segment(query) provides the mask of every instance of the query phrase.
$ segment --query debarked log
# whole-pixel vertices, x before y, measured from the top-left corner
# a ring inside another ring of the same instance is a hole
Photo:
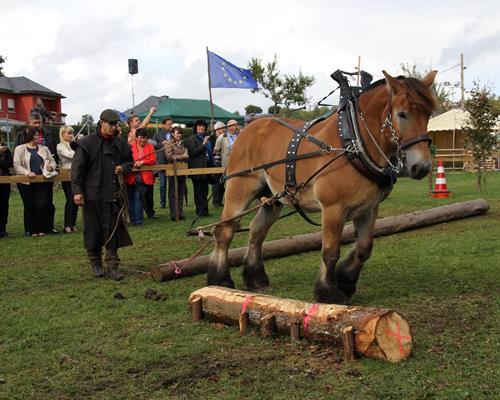
[[[350,359],[349,352],[353,350],[359,356],[379,359],[395,363],[407,359],[412,351],[412,338],[409,324],[400,314],[392,310],[382,308],[346,306],[330,304],[316,304],[214,286],[208,286],[192,293],[189,298],[189,305],[196,304],[201,300],[203,318],[216,322],[240,326],[240,332],[244,334],[251,325],[259,326],[264,337],[269,335],[269,328],[279,334],[290,335],[293,340],[303,339],[343,348],[345,358]],[[242,320],[245,327],[242,331]]]
[[[405,214],[383,218],[376,221],[374,236],[379,237],[454,220],[480,215],[488,211],[489,207],[488,203],[482,199],[478,199]],[[263,243],[263,259],[269,259],[321,249],[322,241],[322,232],[315,232],[267,242]],[[151,272],[152,278],[160,282],[174,279],[179,277],[190,276],[203,273],[207,271],[210,256],[206,255],[190,259],[185,259],[171,263],[165,263],[153,268]],[[228,253],[228,263],[230,267],[238,266],[243,264],[246,247],[231,249]],[[343,228],[342,243],[347,244],[355,241],[355,233],[352,224]]]

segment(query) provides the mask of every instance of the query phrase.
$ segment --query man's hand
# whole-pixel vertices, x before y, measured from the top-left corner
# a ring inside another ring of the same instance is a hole
[[[79,206],[81,206],[85,203],[84,202],[83,194],[75,194],[74,197],[74,203]]]
[[[123,168],[120,166],[116,166],[115,169],[115,174],[117,175],[121,175],[123,172]]]
[[[8,147],[5,145],[0,145],[0,152],[2,153],[7,151]]]
[[[152,115],[157,111],[156,107],[151,107],[149,114]]]

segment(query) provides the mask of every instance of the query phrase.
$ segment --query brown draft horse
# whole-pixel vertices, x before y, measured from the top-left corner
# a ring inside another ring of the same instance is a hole
[[[378,213],[378,204],[388,196],[375,182],[362,175],[343,154],[316,176],[294,196],[304,211],[310,212],[321,211],[323,237],[321,266],[315,287],[315,297],[318,302],[329,303],[349,304],[363,265],[372,252],[374,224]],[[381,167],[396,149],[398,141],[410,139],[427,132],[427,124],[435,105],[430,88],[438,71],[433,71],[421,80],[413,78],[395,78],[383,71],[385,79],[374,84],[358,97],[358,104],[365,121],[357,113],[358,127],[371,157]],[[271,118],[263,118],[256,120],[243,129],[232,149],[227,169],[227,175],[286,157],[287,147],[294,132]],[[235,217],[261,196],[283,192],[285,183],[285,164],[280,164],[267,169],[263,169],[229,179],[226,184],[225,202],[221,221]],[[262,244],[269,229],[278,217],[284,204],[290,205],[290,197],[284,196],[274,205],[262,206],[250,223],[249,239],[243,272],[244,282],[250,290],[265,290],[269,285],[262,258]],[[227,264],[228,248],[239,223],[238,219],[218,224],[213,231],[215,242],[207,275],[207,284],[234,287]],[[431,167],[430,143],[420,141],[405,148],[407,176],[414,179],[421,179],[427,175]],[[310,133],[320,140],[336,148],[341,148],[337,126],[338,113],[312,126]],[[305,182],[324,165],[330,154],[296,161],[296,182]],[[353,221],[358,236],[353,249],[342,263],[336,268],[340,255],[341,235],[346,220]],[[318,150],[316,145],[307,140],[301,140],[297,155]],[[396,138],[391,135],[384,120],[389,111]],[[301,121],[286,119],[289,124],[298,127],[302,125]]]

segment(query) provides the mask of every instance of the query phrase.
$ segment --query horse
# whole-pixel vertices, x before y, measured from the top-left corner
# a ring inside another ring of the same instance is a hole
[[[313,125],[307,133],[327,147],[322,156],[296,159],[296,181],[303,183],[295,193],[283,190],[286,184],[284,163],[272,162],[286,155],[289,142],[294,133],[289,127],[299,129],[304,122],[286,118],[282,124],[276,118],[268,117],[256,119],[244,128],[233,145],[226,170],[227,177],[224,208],[218,224],[213,229],[214,244],[207,273],[207,284],[234,288],[227,261],[229,245],[239,224],[239,216],[254,200],[274,194],[276,201],[260,207],[250,223],[248,243],[243,270],[244,282],[249,290],[266,291],[271,283],[265,271],[262,255],[262,246],[268,230],[277,219],[284,205],[299,205],[304,212],[321,212],[322,244],[320,269],[313,292],[317,302],[326,303],[350,304],[363,266],[372,252],[375,220],[378,214],[378,204],[388,196],[391,188],[384,187],[355,166],[345,149],[333,158],[334,151],[343,148],[338,131],[339,111]],[[431,89],[437,71],[431,71],[422,80],[410,77],[394,77],[383,71],[385,78],[372,84],[357,97],[358,107],[353,115],[368,155],[380,167],[399,151],[404,156],[407,176],[413,179],[423,179],[431,170],[430,138],[427,133],[428,121],[436,105]],[[356,240],[352,250],[338,266],[343,227],[347,220],[352,220],[356,231]],[[312,140],[301,140],[298,147],[297,156],[319,149]],[[266,168],[252,168],[264,164]]]

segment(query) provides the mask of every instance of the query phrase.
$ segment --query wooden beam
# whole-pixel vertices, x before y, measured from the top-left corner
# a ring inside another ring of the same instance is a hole
[[[374,236],[379,237],[459,219],[480,215],[488,212],[489,206],[486,201],[478,199],[405,214],[378,219],[375,225]],[[263,259],[269,259],[321,249],[322,243],[322,232],[315,232],[272,241],[264,242],[263,247]],[[176,267],[170,263],[165,263],[153,268],[151,272],[152,278],[158,281],[165,281],[180,277],[190,276],[207,272],[210,261],[210,255],[184,259],[174,263],[182,269],[181,274],[176,273]],[[231,268],[240,265],[244,262],[247,247],[241,247],[228,251],[228,263]],[[347,244],[355,241],[355,233],[352,224],[343,228],[342,243]]]
[[[213,286],[208,286],[190,294],[189,303],[202,297],[202,310],[205,318],[214,322],[240,326],[240,332],[245,333],[250,325],[259,326],[270,315],[274,316],[277,332],[284,335],[290,335],[292,341],[307,340],[343,348],[346,359],[353,359],[355,353],[367,357],[393,362],[398,362],[408,358],[412,350],[412,339],[410,327],[405,318],[395,311],[383,308],[343,306],[332,304],[313,304],[301,301]],[[246,311],[242,313],[244,305]],[[249,304],[248,297],[252,299]]]

